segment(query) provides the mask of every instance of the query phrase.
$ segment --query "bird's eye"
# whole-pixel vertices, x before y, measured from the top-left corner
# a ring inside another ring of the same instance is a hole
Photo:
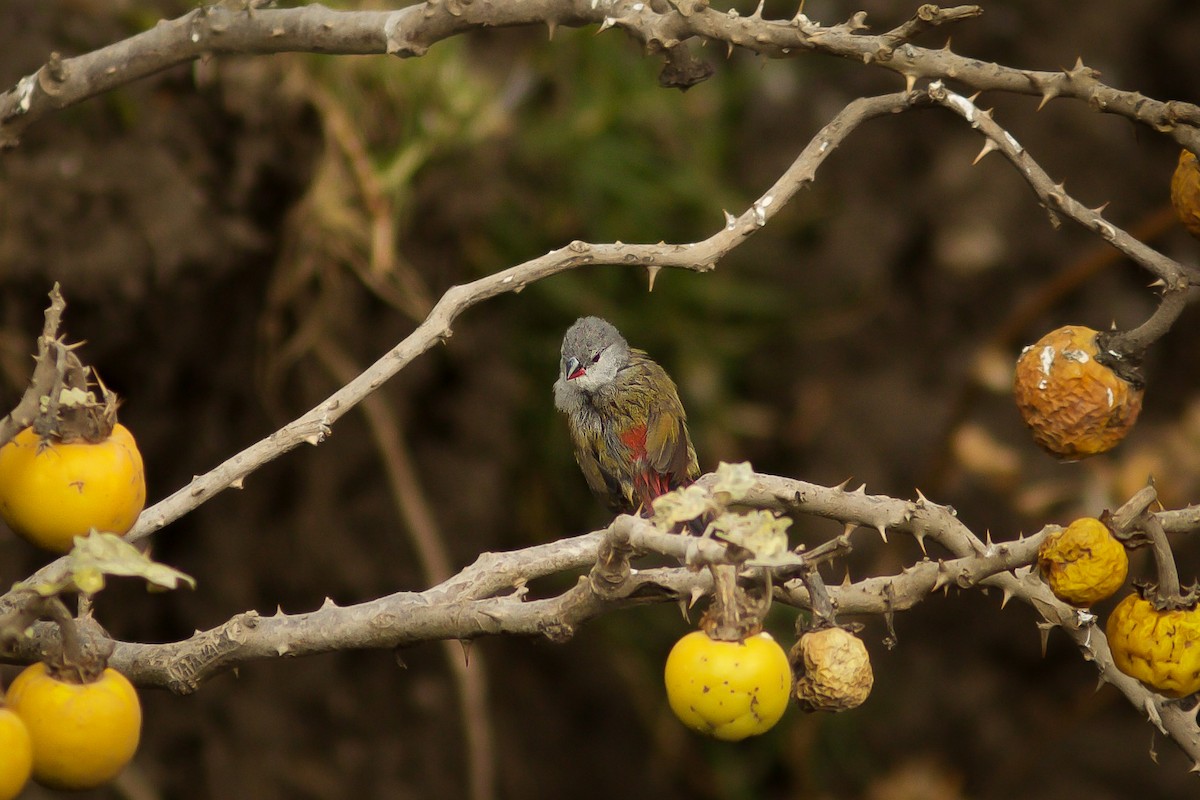
[[[601,352],[598,351],[592,356],[591,361],[593,364],[598,362],[601,356]]]

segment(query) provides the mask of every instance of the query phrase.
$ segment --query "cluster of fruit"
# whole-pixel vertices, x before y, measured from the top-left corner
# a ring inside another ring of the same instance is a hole
[[[791,696],[807,711],[842,711],[862,705],[873,687],[873,674],[866,647],[858,637],[843,627],[832,625],[805,632],[788,655],[768,633],[760,632],[738,641],[719,641],[703,631],[692,631],[677,642],[669,653],[664,670],[668,703],[678,718],[690,728],[721,740],[736,741],[768,731],[782,718]]]
[[[1144,589],[1127,596],[1114,607],[1107,618],[1106,633],[1114,664],[1124,673],[1168,697],[1183,697],[1200,690],[1200,608],[1179,598],[1160,597]],[[1038,563],[1042,576],[1057,597],[1073,606],[1084,608],[1111,597],[1125,582],[1128,566],[1125,548],[1104,523],[1094,518],[1082,518],[1071,523],[1067,528],[1048,534],[1039,549]]]
[[[20,793],[30,777],[49,788],[72,790],[96,788],[113,779],[133,757],[140,739],[141,709],[136,690],[124,676],[105,665],[65,668],[35,662],[16,677],[0,702],[0,800],[10,800]],[[25,428],[0,449],[0,515],[12,530],[35,545],[60,554],[71,549],[76,538],[98,531],[125,534],[137,520],[145,501],[144,465],[134,438],[125,427],[117,423],[99,441],[65,441],[55,436],[40,437],[32,428]]]
[[[131,760],[138,747],[141,727],[141,708],[136,690],[125,677],[111,668],[106,668],[97,679],[82,683],[51,674],[46,664],[40,662],[29,666],[12,682],[5,697],[0,698],[0,800],[11,800],[19,794],[31,776],[40,784],[54,789],[79,790],[96,788],[112,780]]]

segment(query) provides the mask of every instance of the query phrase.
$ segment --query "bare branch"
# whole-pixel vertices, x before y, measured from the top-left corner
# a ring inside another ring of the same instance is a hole
[[[42,67],[0,95],[0,146],[15,146],[23,130],[49,113],[171,67],[209,55],[302,52],[337,54],[392,54],[404,57],[421,56],[436,42],[475,28],[525,25],[618,27],[640,41],[652,53],[669,53],[694,37],[776,58],[815,52],[879,66],[903,76],[909,89],[919,80],[954,80],[979,91],[1003,91],[1041,97],[1043,103],[1057,96],[1082,100],[1095,110],[1119,114],[1163,132],[1193,151],[1200,151],[1200,106],[1178,101],[1164,102],[1102,84],[1096,72],[1078,60],[1073,68],[1054,72],[1019,69],[961,56],[946,48],[935,50],[913,46],[908,40],[931,26],[972,16],[979,10],[971,5],[944,9],[922,5],[913,20],[886,34],[865,36],[862,11],[845,24],[825,27],[800,14],[789,20],[765,20],[759,13],[745,18],[710,8],[704,0],[679,0],[660,12],[660,5],[632,0],[513,0],[503,3],[474,3],[463,0],[433,0],[394,11],[336,11],[314,4],[294,8],[233,10],[220,5],[203,7],[117,43],[68,59],[56,54]],[[666,72],[667,83],[687,87],[707,73],[691,56],[672,54]]]

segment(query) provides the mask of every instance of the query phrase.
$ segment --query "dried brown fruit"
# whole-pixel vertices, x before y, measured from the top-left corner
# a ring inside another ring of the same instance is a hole
[[[1098,331],[1082,326],[1066,326],[1051,332],[1023,351],[1017,362],[1014,383],[1014,398],[1024,420],[1031,429],[1036,442],[1050,453],[1065,459],[1078,459],[1107,451],[1116,445],[1134,425],[1141,410],[1143,386],[1117,374],[1106,362],[1097,343]]]
[[[806,632],[791,650],[790,657],[797,679],[795,683],[794,694],[802,708],[807,711],[841,711],[854,708],[865,702],[873,686],[873,673],[868,652],[862,641],[852,633],[839,626]]]
[[[1193,236],[1200,238],[1200,165],[1195,154],[1184,148],[1180,154],[1176,168],[1172,176],[1170,187],[1171,202],[1176,214],[1184,226]]]

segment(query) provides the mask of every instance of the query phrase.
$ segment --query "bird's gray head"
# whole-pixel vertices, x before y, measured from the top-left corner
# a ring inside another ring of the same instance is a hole
[[[555,392],[561,406],[564,393],[594,393],[611,384],[621,368],[628,364],[630,356],[629,345],[616,328],[608,322],[598,317],[584,317],[577,320],[565,333],[561,349],[560,376],[555,385]]]

